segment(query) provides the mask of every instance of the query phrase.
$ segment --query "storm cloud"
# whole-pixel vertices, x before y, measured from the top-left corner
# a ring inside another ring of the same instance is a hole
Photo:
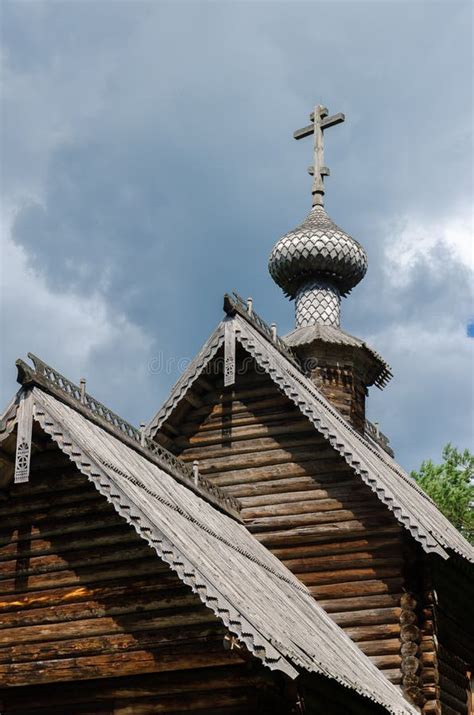
[[[75,381],[85,374],[91,392],[135,423],[150,416],[159,406],[187,358],[192,357],[221,317],[222,293],[234,289],[254,298],[256,310],[283,333],[292,328],[293,307],[272,282],[267,270],[268,254],[278,237],[300,222],[310,207],[310,140],[295,143],[292,136],[318,101],[346,114],[346,123],[327,132],[327,209],[333,219],[364,245],[370,258],[367,278],[343,303],[343,328],[371,343],[393,366],[395,378],[383,393],[372,389],[368,412],[391,438],[400,462],[409,469],[428,457],[437,457],[446,441],[470,447],[473,423],[472,342],[465,329],[472,316],[472,69],[471,3],[467,2],[163,2],[6,2],[2,3],[3,78],[2,133],[2,401],[6,403],[15,389],[13,360],[31,349]],[[157,355],[164,367],[158,373],[149,369]]]

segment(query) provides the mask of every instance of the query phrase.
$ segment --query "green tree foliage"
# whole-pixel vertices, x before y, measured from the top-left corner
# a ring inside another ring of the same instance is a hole
[[[411,472],[411,475],[432,499],[443,513],[465,537],[469,541],[474,544],[474,455],[466,449],[462,453],[449,443],[444,447],[442,455],[443,461],[437,465],[431,460],[424,461],[421,465],[420,470]]]

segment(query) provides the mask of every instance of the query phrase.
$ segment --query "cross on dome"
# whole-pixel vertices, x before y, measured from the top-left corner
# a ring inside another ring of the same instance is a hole
[[[328,109],[321,105],[317,105],[314,109],[310,116],[311,124],[294,132],[294,138],[298,140],[314,134],[313,155],[313,164],[308,168],[308,172],[313,176],[312,195],[313,193],[313,206],[323,206],[324,186],[324,176],[330,176],[329,168],[324,165],[324,130],[345,121],[345,116],[342,112],[328,117]]]

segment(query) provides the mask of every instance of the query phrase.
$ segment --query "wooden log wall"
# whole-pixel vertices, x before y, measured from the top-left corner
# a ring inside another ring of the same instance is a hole
[[[315,430],[313,426],[286,397],[281,394],[266,375],[258,374],[251,367],[243,374],[238,374],[234,387],[223,388],[221,379],[214,377],[211,365],[201,387],[199,383],[193,388],[196,398],[174,414],[172,423],[164,426],[161,435],[187,463],[198,459],[201,473],[242,502],[242,513],[249,530],[296,574],[330,615],[394,683],[401,684],[401,597],[404,591],[404,561],[401,529],[391,513],[353,473],[346,463]]]
[[[315,343],[304,347],[300,346],[298,350],[298,355],[306,367],[308,376],[323,394],[353,426],[357,430],[363,434],[365,429],[367,386],[370,382],[368,361],[365,351],[342,345]]]
[[[471,693],[471,675],[474,664],[474,606],[472,596],[474,592],[474,579],[465,566],[454,557],[447,563],[436,557],[424,558],[424,580],[423,607],[421,615],[422,627],[422,675],[425,694],[427,700],[423,712],[438,715],[472,715]]]
[[[30,483],[13,486],[8,499],[0,504],[0,713],[19,715],[73,713],[176,713],[202,710],[208,713],[265,712],[264,703],[269,703],[276,681],[262,665],[253,666],[222,646],[226,631],[221,623],[136,534],[96,490],[56,449],[35,456]],[[69,681],[85,681],[73,687]]]

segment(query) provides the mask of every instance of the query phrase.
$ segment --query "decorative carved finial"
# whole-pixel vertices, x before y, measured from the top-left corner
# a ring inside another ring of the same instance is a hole
[[[194,482],[197,487],[199,484],[199,460],[193,460],[192,469]]]
[[[80,381],[80,403],[85,404],[86,385],[86,381],[85,378],[81,378]]]
[[[313,206],[319,205],[323,207],[324,185],[324,176],[329,176],[330,172],[328,168],[324,165],[324,130],[345,121],[345,116],[342,112],[328,117],[328,109],[321,105],[317,105],[314,109],[310,116],[311,124],[303,128],[296,131],[293,136],[298,140],[310,135],[314,133],[314,150],[313,165],[308,168],[308,171],[313,177],[312,193],[313,197]]]

